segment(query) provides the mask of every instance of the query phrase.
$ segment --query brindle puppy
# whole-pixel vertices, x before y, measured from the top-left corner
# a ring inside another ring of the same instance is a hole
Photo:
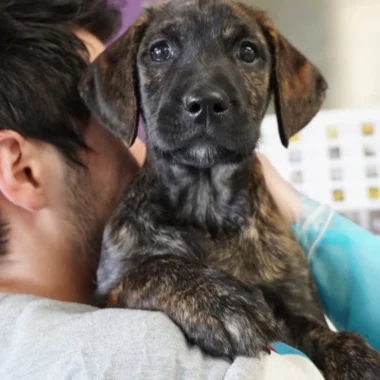
[[[300,130],[314,117],[325,97],[326,83],[318,70],[280,34],[263,13],[246,5],[225,0],[191,0],[184,2],[173,2],[146,10],[134,25],[91,65],[81,85],[82,96],[96,116],[111,131],[131,144],[136,136],[138,112],[142,112],[148,139],[148,157],[145,165],[113,216],[106,230],[98,277],[100,295],[106,297],[105,306],[148,309],[166,312],[183,330],[188,339],[212,354],[233,357],[237,355],[259,356],[273,340],[283,340],[307,353],[328,379],[380,379],[380,356],[355,334],[330,332],[325,322],[323,310],[310,274],[304,253],[281,216],[266,187],[260,165],[254,153],[260,134],[260,126],[272,94],[275,102],[281,140],[286,147],[289,137]]]

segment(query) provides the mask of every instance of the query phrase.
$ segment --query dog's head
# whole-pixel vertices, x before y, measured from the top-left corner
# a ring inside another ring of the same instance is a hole
[[[259,138],[261,123],[272,95],[274,96],[280,134],[283,145],[287,146],[289,138],[304,127],[314,116],[323,102],[327,85],[317,68],[311,63],[282,36],[263,13],[244,4],[221,0],[188,0],[170,2],[144,11],[139,19],[90,66],[81,84],[81,94],[90,109],[103,125],[131,145],[136,135],[139,112],[143,114],[149,147],[160,154],[177,162],[201,168],[209,167],[215,163],[235,160],[250,154],[255,147]]]

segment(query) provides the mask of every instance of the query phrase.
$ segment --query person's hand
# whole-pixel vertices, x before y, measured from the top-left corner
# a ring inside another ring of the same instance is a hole
[[[266,157],[260,153],[256,154],[262,166],[266,184],[280,211],[288,223],[292,224],[296,222],[300,216],[302,211],[302,206],[300,198],[296,192],[288,182],[284,180]]]

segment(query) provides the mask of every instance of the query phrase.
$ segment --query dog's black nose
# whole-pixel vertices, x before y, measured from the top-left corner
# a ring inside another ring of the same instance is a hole
[[[218,116],[227,112],[229,108],[229,99],[225,93],[220,91],[212,90],[206,91],[194,91],[187,94],[184,99],[184,104],[185,110],[191,117],[199,119],[205,117],[209,117],[211,120]]]

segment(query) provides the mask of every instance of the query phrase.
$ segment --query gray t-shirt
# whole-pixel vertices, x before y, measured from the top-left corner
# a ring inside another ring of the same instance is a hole
[[[208,356],[187,342],[180,329],[163,314],[154,312],[108,309],[102,310],[79,304],[59,302],[31,296],[0,294],[0,380],[7,380],[125,380],[129,379],[138,380],[201,380],[238,380],[276,380],[281,379],[318,380],[322,379],[318,371],[307,359],[293,355],[281,356],[275,353],[264,355],[259,359],[239,358],[232,362]]]

